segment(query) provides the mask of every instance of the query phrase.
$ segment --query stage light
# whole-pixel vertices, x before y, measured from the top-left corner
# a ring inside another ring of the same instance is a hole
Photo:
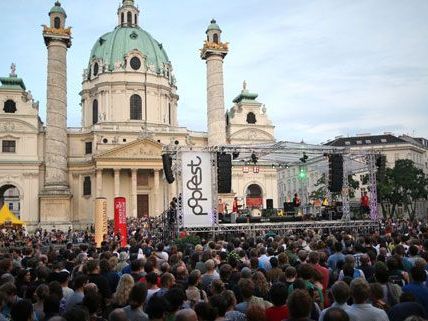
[[[303,155],[300,159],[301,162],[306,163],[306,162],[308,158],[308,157],[304,151],[303,154]]]
[[[301,168],[299,172],[299,179],[305,179],[307,176],[307,174],[304,168]]]
[[[258,158],[254,152],[253,152],[251,156],[251,161],[255,164],[257,164]]]

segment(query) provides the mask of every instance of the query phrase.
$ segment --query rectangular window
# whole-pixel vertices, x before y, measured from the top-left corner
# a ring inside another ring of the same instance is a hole
[[[361,140],[357,140],[356,142],[359,146],[360,144],[361,146],[362,142]]]
[[[9,210],[14,210],[14,205],[13,207],[14,203],[9,203]]]
[[[84,179],[83,186],[83,195],[86,196],[90,196],[91,194],[91,180],[90,176],[86,176]]]
[[[10,140],[3,140],[2,143],[2,152],[5,153],[15,153],[16,151],[16,141]]]
[[[85,154],[92,154],[92,142],[85,142]]]

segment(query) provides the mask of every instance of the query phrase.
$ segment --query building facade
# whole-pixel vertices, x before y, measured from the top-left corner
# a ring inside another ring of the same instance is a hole
[[[329,141],[324,145],[328,146],[346,148],[352,153],[365,152],[379,153],[386,156],[386,167],[393,167],[396,161],[402,159],[411,159],[416,167],[423,170],[425,174],[428,174],[428,141],[423,138],[416,138],[406,135],[396,136],[390,133],[385,133],[381,135],[376,135],[364,134],[351,137],[343,137],[341,136]],[[299,165],[292,166],[278,170],[278,198],[279,202],[290,201],[295,193],[296,193],[306,200],[309,200],[309,195],[318,188],[316,185],[320,178],[324,175],[328,176],[328,162],[326,158],[305,168],[305,173],[304,177],[299,177]],[[354,201],[358,201],[362,192],[368,190],[367,184],[363,184],[363,177],[366,173],[355,174],[353,178],[360,183],[360,189],[354,193]],[[422,215],[426,212],[426,202],[424,202],[417,211]]]
[[[207,98],[208,132],[196,132],[178,125],[179,98],[173,67],[164,47],[146,31],[139,27],[139,10],[133,0],[123,0],[117,12],[117,25],[113,30],[97,38],[89,56],[88,66],[84,71],[81,93],[81,128],[67,128],[67,54],[71,47],[71,30],[66,24],[67,14],[58,0],[49,12],[49,25],[42,27],[48,56],[47,81],[47,106],[46,125],[40,121],[38,105],[17,74],[13,65],[9,77],[0,78],[0,137],[2,148],[0,163],[0,195],[2,202],[11,195],[18,200],[19,216],[29,227],[42,225],[61,227],[90,225],[93,221],[95,197],[107,197],[109,218],[113,217],[113,197],[121,196],[127,198],[127,214],[132,217],[159,214],[168,207],[169,200],[177,194],[177,184],[167,184],[163,177],[161,153],[164,146],[214,146],[228,144],[271,143],[275,141],[274,128],[263,105],[255,100],[258,95],[248,92],[246,84],[230,110],[225,110],[223,79],[223,61],[228,51],[228,44],[221,41],[221,30],[214,19],[208,27],[201,54],[207,65]],[[245,198],[252,185],[258,185],[262,199],[273,199],[277,207],[277,180],[276,171],[268,167],[258,173],[247,173],[241,166],[235,165],[232,172],[232,193],[221,196],[231,201],[235,195]]]

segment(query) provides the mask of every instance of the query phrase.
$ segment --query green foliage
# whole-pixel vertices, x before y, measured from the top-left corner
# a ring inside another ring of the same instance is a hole
[[[317,181],[314,185],[317,189],[311,192],[312,193],[308,196],[312,199],[324,199],[322,198],[326,197],[327,189],[326,175],[324,172],[322,175]]]
[[[189,244],[195,246],[201,243],[201,240],[199,236],[195,235],[190,235],[184,238],[177,238],[175,241],[175,243],[180,251],[184,251],[187,245]]]
[[[360,185],[358,181],[354,179],[354,175],[348,175],[349,194],[350,199],[355,197],[355,191],[358,190]]]
[[[377,181],[378,193],[378,200],[381,204],[384,211],[385,209],[385,204],[391,204],[391,209],[389,212],[390,217],[394,216],[396,208],[400,205],[404,207],[407,211],[411,220],[415,219],[416,205],[416,201],[428,198],[428,179],[422,170],[414,166],[413,161],[406,159],[404,160],[397,160],[393,169],[389,168],[386,168],[384,178]]]

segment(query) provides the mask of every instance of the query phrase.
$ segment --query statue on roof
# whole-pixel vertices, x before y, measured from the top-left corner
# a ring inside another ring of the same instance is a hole
[[[243,90],[246,90],[247,88],[247,83],[244,79],[243,84]]]
[[[18,76],[16,74],[16,64],[14,63],[12,63],[10,69],[11,69],[10,76],[10,77],[14,77]]]

